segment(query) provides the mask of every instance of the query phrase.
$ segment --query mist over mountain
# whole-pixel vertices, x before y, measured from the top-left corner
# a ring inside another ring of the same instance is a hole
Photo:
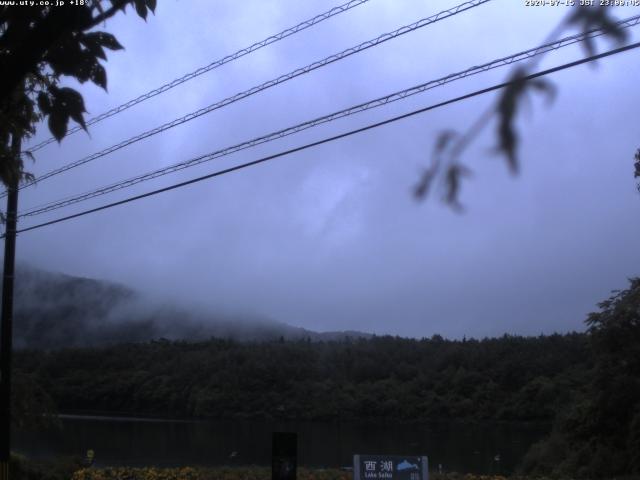
[[[76,277],[64,274],[44,271],[23,263],[16,266],[14,310],[14,347],[20,349],[53,349],[71,347],[98,346],[131,342],[142,342],[162,338],[174,340],[201,340],[217,337],[245,341],[273,340],[278,338],[293,339],[330,340],[350,337],[370,337],[362,332],[316,332],[256,316],[223,314],[204,310],[196,307],[192,309],[153,298],[122,285],[101,280]]]

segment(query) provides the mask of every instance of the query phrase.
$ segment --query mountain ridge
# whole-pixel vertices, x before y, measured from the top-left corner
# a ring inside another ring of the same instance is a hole
[[[287,340],[306,339],[313,341],[342,339],[346,337],[367,338],[372,334],[354,331],[318,332],[269,319],[259,318],[255,316],[222,314],[155,300],[130,287],[113,282],[47,271],[22,263],[16,266],[14,309],[14,346],[18,349],[52,349],[89,346],[101,346],[122,343],[134,343],[160,339],[198,341],[216,337],[244,341],[272,340],[282,338]]]

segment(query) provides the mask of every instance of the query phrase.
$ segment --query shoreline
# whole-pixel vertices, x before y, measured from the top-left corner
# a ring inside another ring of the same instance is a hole
[[[159,414],[146,415],[140,412],[122,412],[69,410],[59,413],[55,416],[60,419],[79,420],[116,421],[172,423],[240,422],[257,422],[287,424],[295,423],[308,424],[318,423],[334,425],[345,424],[366,426],[371,425],[396,425],[407,426],[411,425],[424,426],[461,425],[518,425],[551,429],[553,422],[540,421],[504,420],[482,419],[449,419],[408,421],[404,419],[387,418],[375,419],[306,418],[266,417],[259,416],[253,417],[238,416],[232,417],[194,417],[166,416]]]

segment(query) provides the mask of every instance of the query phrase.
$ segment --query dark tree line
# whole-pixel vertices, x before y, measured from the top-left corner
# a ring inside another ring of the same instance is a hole
[[[450,341],[437,336],[422,340],[382,337],[334,342],[289,341],[246,343],[216,339],[198,343],[159,341],[142,344],[130,344],[98,349],[70,349],[48,352],[29,351],[17,354],[15,365],[45,388],[62,411],[98,411],[170,416],[214,418],[272,418],[411,421],[458,420],[551,421],[585,386],[592,367],[592,359],[585,333],[530,338],[506,336],[497,339]]]

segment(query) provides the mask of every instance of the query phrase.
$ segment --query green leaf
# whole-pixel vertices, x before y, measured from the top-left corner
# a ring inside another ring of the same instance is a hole
[[[549,102],[553,101],[556,91],[554,86],[546,80],[540,79],[526,80],[527,72],[523,67],[516,70],[511,78],[512,83],[505,88],[496,108],[498,116],[498,132],[499,144],[496,150],[505,155],[509,167],[512,173],[517,173],[519,165],[518,164],[517,149],[519,138],[517,134],[515,125],[516,115],[520,105],[525,100],[527,100],[527,91],[531,90],[546,94],[547,98]]]
[[[82,113],[86,112],[83,98],[81,94],[75,90],[67,87],[65,87],[60,89],[57,95],[57,99],[61,99],[68,106],[70,111]]]
[[[96,56],[89,51],[82,48],[79,38],[74,37],[67,39],[57,47],[49,51],[45,57],[44,60],[50,64],[53,70],[56,75],[67,75],[75,77],[78,81],[83,82],[89,79],[88,73],[91,65],[97,63]]]
[[[434,149],[434,153],[439,154],[443,152],[451,143],[456,138],[459,136],[458,132],[451,130],[446,130],[439,133]]]
[[[146,3],[150,11],[151,10],[154,14],[156,9],[157,1],[155,0],[147,0]]]
[[[35,162],[35,157],[31,151],[27,150],[21,152],[26,156],[33,162]]]
[[[82,126],[82,128],[86,130],[86,126],[83,115],[86,112],[83,99],[80,93],[70,88],[66,87],[58,90],[56,96],[54,105],[55,111],[60,112],[66,117],[65,123],[67,123],[69,117]],[[67,128],[65,124],[65,133]]]
[[[48,121],[49,130],[59,143],[66,134],[67,130],[68,116],[64,115],[61,111],[55,110],[50,113]]]
[[[570,25],[578,25],[584,34],[598,29],[602,29],[606,35],[613,39],[619,44],[624,43],[628,37],[628,32],[616,24],[615,20],[611,16],[610,11],[614,9],[602,6],[594,6],[590,7],[585,7],[575,8],[573,13],[566,22]],[[587,35],[583,41],[583,46],[589,56],[594,55],[596,52],[593,37]]]
[[[29,172],[23,172],[23,180],[27,183],[35,183],[36,179],[35,175],[33,173]]]
[[[134,0],[134,3],[137,14],[146,21],[147,13],[147,8],[145,0]]]
[[[443,153],[459,135],[455,130],[446,130],[439,133],[435,143],[431,161],[431,166],[424,171],[419,182],[414,189],[414,196],[418,199],[422,199],[427,196],[436,177],[440,169],[441,157]]]
[[[38,107],[43,114],[48,114],[51,110],[51,101],[48,95],[44,92],[39,92],[37,98]]]
[[[106,72],[103,66],[97,63],[92,70],[91,75],[91,81],[105,90],[107,90],[107,77]]]
[[[556,96],[557,90],[555,86],[550,82],[541,78],[537,78],[539,79],[534,79],[527,82],[527,86],[532,89],[538,92],[546,95],[548,103],[552,103]]]
[[[512,83],[505,88],[496,108],[498,116],[498,133],[499,143],[497,150],[505,155],[510,170],[515,174],[518,170],[518,162],[517,153],[518,137],[515,130],[515,117],[518,107],[518,103],[524,93],[526,82],[524,78],[527,72],[522,68],[518,68],[513,74],[511,78]]]
[[[87,49],[90,52],[96,57],[101,59],[106,60],[106,55],[104,49],[103,49],[99,40],[96,35],[97,32],[87,34],[83,34],[80,41]]]
[[[124,48],[118,41],[114,35],[104,32],[93,32],[89,35],[91,35],[95,38],[96,42],[102,46],[111,50],[120,50]]]
[[[446,192],[445,201],[451,206],[457,210],[462,211],[462,206],[458,200],[459,195],[461,178],[464,176],[469,176],[471,173],[469,169],[459,164],[453,164],[448,167],[445,175],[446,187]]]
[[[418,199],[424,199],[428,194],[431,188],[434,179],[437,173],[437,168],[435,164],[433,166],[425,170],[419,182],[414,189],[414,196]]]

